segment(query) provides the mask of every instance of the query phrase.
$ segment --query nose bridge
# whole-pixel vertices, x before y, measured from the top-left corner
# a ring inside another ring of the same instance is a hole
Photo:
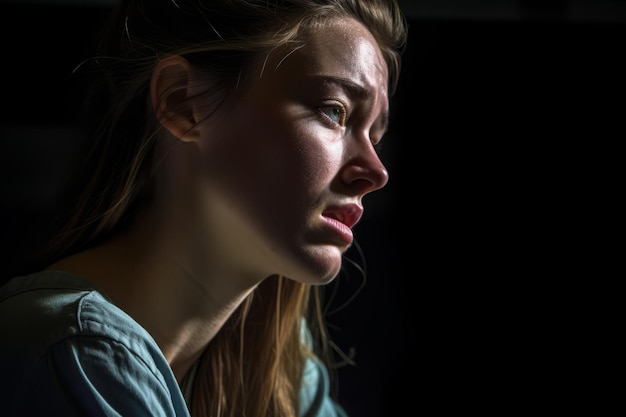
[[[387,169],[377,153],[373,144],[370,139],[368,130],[365,129],[358,132],[354,132],[354,137],[349,140],[350,144],[346,150],[346,160],[344,168],[344,182],[353,186],[357,184],[359,191],[364,194],[384,187],[388,183],[389,175]]]

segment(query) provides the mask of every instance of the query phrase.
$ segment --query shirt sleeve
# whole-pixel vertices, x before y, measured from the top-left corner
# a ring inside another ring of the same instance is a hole
[[[135,417],[148,416],[188,416],[188,412],[173,401],[172,394],[162,376],[125,345],[114,340],[96,336],[78,336],[68,338],[51,346],[37,364],[28,385],[23,403],[24,412],[18,414],[35,417],[56,415],[89,417],[96,416],[131,416]]]

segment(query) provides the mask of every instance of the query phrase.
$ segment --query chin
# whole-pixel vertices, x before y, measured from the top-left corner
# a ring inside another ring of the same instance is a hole
[[[339,274],[342,268],[344,248],[334,244],[322,243],[317,242],[314,244],[304,244],[300,243],[292,244],[287,251],[279,252],[274,252],[279,256],[274,258],[273,267],[273,273],[287,277],[295,281],[308,285],[324,285],[333,281]],[[293,248],[298,248],[295,252]]]
[[[336,251],[331,254],[327,254],[320,259],[318,254],[318,258],[313,260],[313,264],[309,264],[306,272],[301,275],[299,275],[305,279],[301,282],[312,285],[324,285],[333,281],[340,273],[342,265],[342,257],[340,251]]]

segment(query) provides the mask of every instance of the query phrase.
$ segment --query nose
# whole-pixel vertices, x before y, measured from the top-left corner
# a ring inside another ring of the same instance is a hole
[[[360,146],[358,152],[349,154],[347,161],[341,173],[341,177],[344,184],[350,188],[353,193],[364,195],[368,193],[382,188],[387,184],[389,177],[388,171],[380,159],[374,147],[370,141],[366,139],[366,146]]]

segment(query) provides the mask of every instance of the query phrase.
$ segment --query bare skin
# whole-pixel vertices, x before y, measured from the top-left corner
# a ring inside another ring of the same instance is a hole
[[[154,71],[151,90],[155,115],[163,127],[158,137],[161,160],[156,178],[156,201],[127,231],[96,247],[64,259],[48,267],[89,277],[116,303],[148,331],[162,349],[179,382],[242,300],[265,278],[277,274],[312,285],[328,283],[339,273],[342,255],[352,243],[351,229],[361,216],[363,196],[384,186],[389,177],[374,148],[385,132],[388,108],[387,68],[373,36],[359,23],[349,18],[331,21],[325,30],[308,33],[305,46],[295,51],[275,51],[262,66],[259,74],[242,97],[225,106],[205,122],[207,109],[196,101],[174,113],[166,111],[168,101],[172,104],[202,88],[202,82],[187,61],[179,57],[164,58]]]

